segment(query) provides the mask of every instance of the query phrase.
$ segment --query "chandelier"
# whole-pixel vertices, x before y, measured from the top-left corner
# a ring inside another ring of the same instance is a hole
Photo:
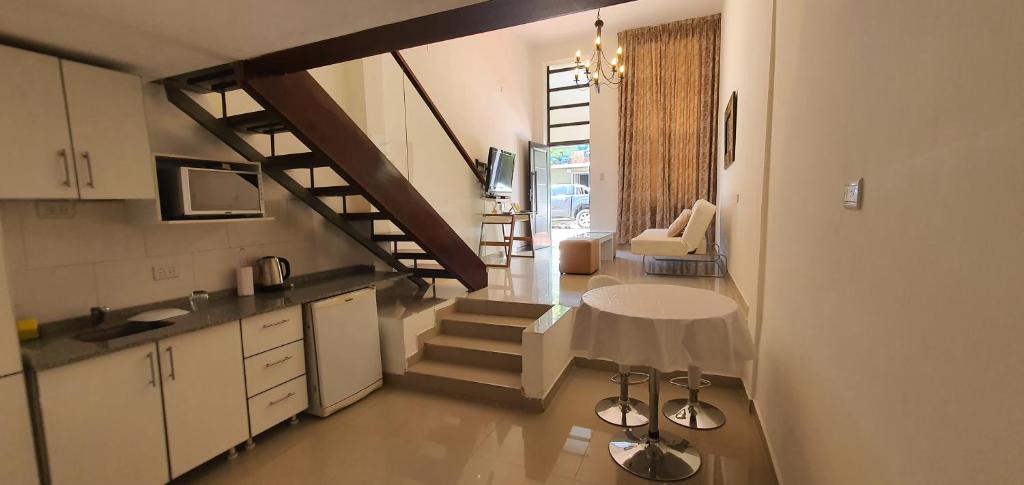
[[[595,87],[599,93],[602,85],[614,87],[622,83],[625,77],[625,67],[622,59],[623,53],[622,46],[618,47],[610,62],[605,55],[602,43],[602,30],[604,23],[601,19],[599,8],[595,25],[597,33],[594,41],[595,45],[595,50],[588,59],[583,60],[581,51],[577,50],[575,56],[575,64],[574,79],[577,85],[585,84]]]

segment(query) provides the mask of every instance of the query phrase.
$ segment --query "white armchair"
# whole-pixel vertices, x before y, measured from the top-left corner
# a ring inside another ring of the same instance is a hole
[[[725,268],[724,257],[719,254],[715,246],[709,254],[706,233],[715,216],[717,207],[706,200],[700,199],[695,203],[689,220],[680,236],[668,236],[668,229],[651,228],[645,231],[631,240],[631,253],[643,256],[645,273],[681,276],[687,275],[724,277]],[[658,266],[657,262],[670,261],[683,266],[683,272],[660,272],[649,267],[647,259],[648,255],[656,260],[654,266]],[[707,267],[710,262],[711,268]]]

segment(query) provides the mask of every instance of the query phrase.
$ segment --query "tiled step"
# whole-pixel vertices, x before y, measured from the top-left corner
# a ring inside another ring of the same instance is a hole
[[[472,399],[513,404],[519,403],[523,398],[520,372],[476,367],[426,359],[411,365],[403,377],[403,384],[414,388]]]
[[[510,341],[487,339],[442,334],[431,338],[425,342],[424,351],[424,357],[429,360],[518,372],[522,372],[522,343]]]
[[[441,327],[441,334],[476,338],[521,342],[523,330],[535,321],[529,318],[459,312],[454,312],[442,316]]]

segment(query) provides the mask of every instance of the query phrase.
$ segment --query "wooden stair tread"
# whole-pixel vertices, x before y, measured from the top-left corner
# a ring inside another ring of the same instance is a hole
[[[517,372],[490,368],[486,368],[429,360],[422,360],[410,366],[407,373],[433,376],[517,390],[521,388],[521,373]]]
[[[272,157],[268,157],[266,162],[262,165],[266,168],[278,170],[305,169],[329,166],[329,162],[325,159],[311,152],[305,152],[283,155],[279,155]]]
[[[491,325],[512,326],[525,328],[533,324],[536,320],[525,317],[517,317],[476,313],[460,312],[453,312],[441,317],[441,321],[451,321],[469,323],[476,323],[486,325]]]
[[[417,268],[411,268],[413,274],[421,277],[430,278],[456,278],[448,270],[441,268],[427,268],[419,267]]]
[[[313,195],[319,197],[342,196],[350,196],[361,195],[361,191],[357,187],[349,185],[343,186],[316,187],[308,189]]]
[[[289,131],[288,129],[277,114],[268,110],[261,110],[252,112],[233,115],[224,118],[228,124],[238,130],[261,134],[269,134]]]
[[[425,252],[419,251],[409,251],[404,250],[393,253],[393,256],[397,259],[405,259],[428,260],[433,260],[433,256]]]
[[[512,342],[508,341],[474,337],[441,334],[428,339],[425,343],[429,345],[467,349],[488,352],[517,355],[522,356],[522,346],[521,342]]]
[[[364,221],[387,220],[391,218],[387,214],[380,212],[363,212],[353,213],[338,213],[343,218],[352,221]]]
[[[240,88],[236,75],[234,67],[230,64],[223,64],[175,76],[170,79],[182,88],[195,92],[204,93],[214,93],[232,91]]]
[[[415,240],[412,236],[405,234],[374,234],[371,238],[375,241],[400,241],[410,241],[414,242]]]

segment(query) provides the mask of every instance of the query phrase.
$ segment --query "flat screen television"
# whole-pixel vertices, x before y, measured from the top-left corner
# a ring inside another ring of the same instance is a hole
[[[512,184],[514,172],[515,154],[492,147],[489,152],[488,159],[485,196],[489,197],[498,198],[507,198],[512,196]]]

